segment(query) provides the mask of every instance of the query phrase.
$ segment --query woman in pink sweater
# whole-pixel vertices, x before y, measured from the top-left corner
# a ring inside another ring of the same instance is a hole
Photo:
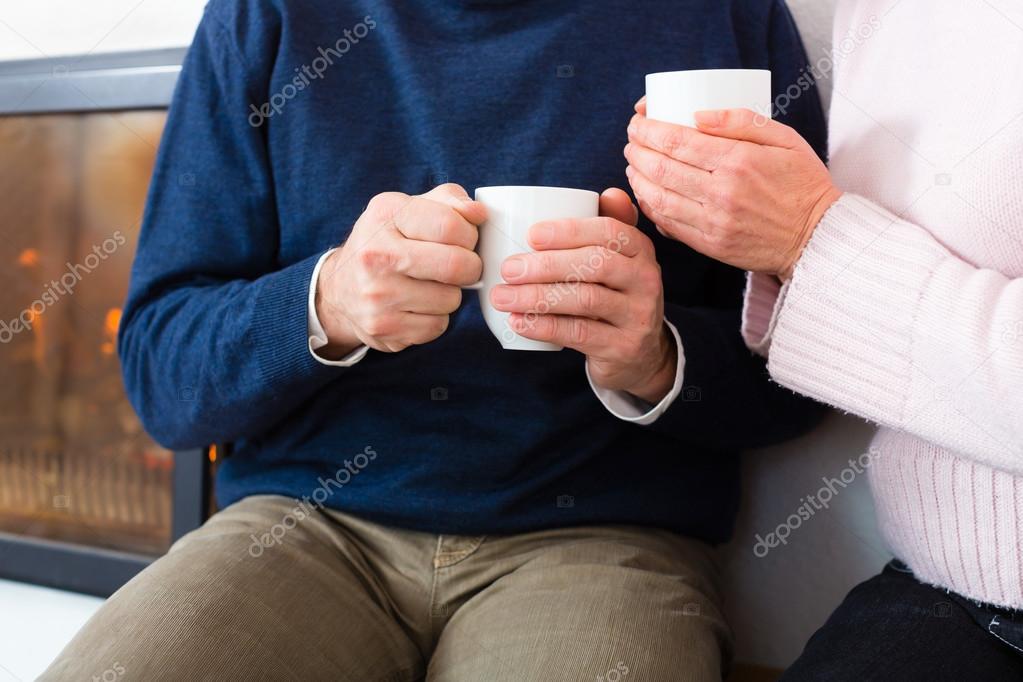
[[[703,112],[695,130],[646,120],[642,103],[629,129],[628,175],[641,207],[663,232],[710,256],[750,271],[742,333],[751,349],[768,357],[772,378],[794,390],[879,423],[869,475],[883,533],[899,561],[854,590],[809,645],[786,679],[1023,679],[1023,413],[1023,4],[1001,0],[937,3],[914,0],[839,0],[835,37],[835,94],[831,112],[830,173],[794,130],[743,111]]]

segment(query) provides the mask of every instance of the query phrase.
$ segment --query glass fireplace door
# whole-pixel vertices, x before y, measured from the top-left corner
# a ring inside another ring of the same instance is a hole
[[[183,486],[180,468],[182,460],[147,437],[124,394],[115,342],[145,198],[165,115],[161,110],[0,116],[0,499],[0,575],[4,574],[20,539],[29,546],[72,547],[76,556],[90,552],[100,557],[135,557],[133,567],[163,553],[182,528],[181,518],[196,520],[195,510],[176,510],[175,492],[194,506],[207,494],[194,477]],[[194,453],[188,464],[193,470],[206,453]],[[32,567],[21,566],[15,573],[23,577]]]

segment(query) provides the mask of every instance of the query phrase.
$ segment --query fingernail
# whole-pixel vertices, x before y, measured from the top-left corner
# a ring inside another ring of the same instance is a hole
[[[512,257],[504,261],[502,268],[502,276],[506,279],[510,279],[517,278],[525,274],[526,270],[526,263],[522,258],[516,257]]]
[[[719,127],[723,123],[725,112],[721,111],[697,111],[694,115],[697,124],[706,127]]]
[[[637,129],[635,125],[636,124],[630,124],[627,129],[627,133],[631,136],[631,135],[635,135],[637,133]]]
[[[632,178],[635,172],[631,165],[626,167],[625,172],[628,178]]]
[[[496,305],[505,305],[514,303],[516,296],[512,287],[497,285],[492,291],[491,296],[492,302]]]
[[[554,237],[554,230],[552,226],[548,224],[541,223],[533,226],[530,230],[530,241],[536,246],[544,246],[550,243]]]

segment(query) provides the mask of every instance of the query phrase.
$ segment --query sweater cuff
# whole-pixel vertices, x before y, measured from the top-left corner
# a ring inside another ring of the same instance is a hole
[[[775,325],[789,287],[789,283],[782,284],[778,278],[770,274],[747,272],[747,284],[744,296],[741,331],[744,341],[749,349],[764,357],[768,356]]]
[[[802,255],[777,312],[770,343],[769,370],[777,381],[799,392],[859,414],[888,414],[901,422],[912,377],[913,367],[911,349],[921,293],[943,255],[923,231],[908,229],[899,217],[859,196],[846,194],[826,213]]]
[[[268,385],[280,388],[289,386],[330,369],[316,361],[309,351],[308,322],[308,299],[311,276],[322,254],[316,254],[276,272],[261,278],[247,337],[264,380]]]

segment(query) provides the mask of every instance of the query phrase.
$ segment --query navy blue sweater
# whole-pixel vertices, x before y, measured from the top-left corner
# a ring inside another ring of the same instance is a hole
[[[342,242],[372,196],[385,190],[417,194],[447,180],[467,187],[508,184],[625,189],[625,129],[649,71],[723,67],[770,68],[778,92],[799,81],[806,57],[787,9],[776,0],[636,0],[626,3],[573,0],[401,0],[211,0],[191,48],[172,104],[154,174],[119,341],[126,388],[149,433],[167,447],[183,448],[230,440],[236,447],[218,469],[217,494],[221,506],[260,492],[305,497],[377,522],[439,533],[505,533],[576,524],[624,523],[663,527],[713,542],[728,538],[738,498],[737,451],[786,439],[814,424],[820,410],[769,382],[763,362],[746,350],[738,332],[743,275],[659,236],[645,218],[640,227],[654,238],[664,275],[667,316],[681,332],[686,360],[684,393],[654,425],[638,426],[619,420],[605,409],[586,383],[582,354],[504,352],[483,323],[475,293],[468,292],[441,339],[393,355],[371,351],[359,365],[345,369],[318,364],[307,347],[307,295],[313,266],[324,251]],[[826,131],[815,91],[798,96],[783,118],[822,150]],[[354,459],[368,448],[376,457]]]

